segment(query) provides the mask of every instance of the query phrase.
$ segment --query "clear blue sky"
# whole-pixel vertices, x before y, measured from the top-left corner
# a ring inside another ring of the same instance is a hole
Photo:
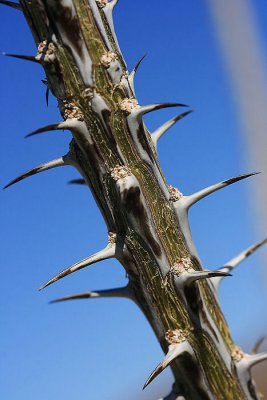
[[[9,400],[75,400],[79,399],[124,400],[151,400],[169,391],[172,380],[170,372],[166,372],[142,393],[143,383],[162,357],[162,352],[148,324],[135,305],[126,300],[105,299],[49,305],[49,300],[71,293],[117,287],[126,284],[125,273],[116,261],[107,261],[88,268],[62,280],[41,292],[37,288],[62,269],[102,248],[106,242],[106,228],[91,195],[86,188],[67,185],[68,180],[78,177],[75,171],[68,167],[39,174],[0,193],[1,211],[1,285],[0,397]],[[147,56],[137,76],[137,95],[141,104],[166,101],[176,101],[190,104],[195,112],[175,126],[159,143],[159,157],[168,182],[187,194],[218,181],[249,171],[240,143],[241,134],[229,84],[219,51],[205,1],[165,1],[121,0],[115,12],[115,22],[121,48],[130,69],[143,54]],[[61,120],[55,102],[51,99],[48,109],[45,103],[45,88],[41,81],[45,76],[39,66],[18,60],[1,58],[1,131],[0,182],[2,186],[27,169],[67,153],[70,136],[68,132],[49,133],[25,141],[24,135],[37,127]],[[262,237],[252,216],[248,198],[251,194],[250,182],[246,181],[227,188],[207,199],[193,209],[190,216],[193,235],[204,264],[207,268],[218,268],[234,255]],[[223,285],[221,292],[222,305],[236,342],[246,349],[266,330],[266,299],[262,294],[264,284],[260,270],[265,259],[258,254],[243,264]],[[22,14],[2,6],[0,10],[0,51],[34,55],[35,47]],[[257,0],[256,12],[263,41],[267,43],[266,13],[267,9],[265,0]],[[151,130],[175,114],[176,110],[166,110],[147,116],[146,121]]]

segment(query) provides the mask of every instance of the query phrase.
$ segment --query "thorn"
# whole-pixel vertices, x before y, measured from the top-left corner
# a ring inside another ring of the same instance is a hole
[[[107,290],[94,291],[90,292],[85,292],[68,296],[63,297],[50,301],[51,304],[70,300],[84,299],[97,298],[132,298],[132,294],[130,291],[128,286]]]
[[[46,104],[48,108],[49,100],[49,95],[50,89],[49,91],[48,83],[46,79],[43,79],[41,80],[44,85],[46,85],[46,87],[47,87],[45,96],[46,98]]]
[[[71,180],[68,182],[69,184],[82,185],[86,185],[86,183],[84,179],[75,179]]]
[[[263,353],[262,353],[250,355],[246,354],[242,360],[249,370],[256,365],[262,362],[267,360],[267,352]]]
[[[7,184],[3,189],[5,189],[14,184],[28,177],[47,170],[58,167],[68,165],[67,161],[66,160],[67,158],[68,157],[64,156],[46,163],[41,164],[38,166],[22,174]]]
[[[3,52],[1,52],[0,55],[4,56],[11,57],[24,60],[29,61],[40,64],[39,60],[37,60],[35,56],[22,55],[14,54]]]
[[[112,11],[118,3],[119,1],[119,0],[112,0],[108,3],[108,7],[109,6]]]
[[[20,4],[10,1],[0,0],[0,4],[2,4],[18,10],[21,11],[22,11],[22,8]]]
[[[223,268],[221,268],[222,271],[229,272],[233,270],[235,268],[243,261],[252,254],[258,249],[267,243],[267,238],[263,240],[254,244],[233,258],[223,265]],[[218,277],[214,279],[213,278],[212,282],[214,286],[215,290],[218,296],[219,287],[223,279],[223,277]]]
[[[178,357],[185,351],[184,344],[188,342],[185,341],[177,344],[173,344],[169,345],[168,351],[164,359],[163,360],[155,369],[151,374],[145,383],[143,387],[143,390],[161,373],[164,369],[170,365],[172,361],[173,361]]]
[[[134,83],[135,75],[140,65],[146,56],[146,54],[143,56],[138,60],[130,74],[129,73],[128,79],[130,86],[134,92]]]
[[[251,351],[252,354],[257,354],[259,350],[259,349],[264,341],[267,337],[265,336],[263,336],[259,338],[256,342]]]
[[[178,278],[178,284],[181,280],[182,281],[184,285],[188,286],[194,282],[204,279],[209,279],[215,277],[223,277],[232,276],[232,275],[228,273],[221,270],[211,271],[207,271],[203,270],[205,271],[188,271],[184,273],[181,274]]]
[[[154,111],[166,108],[175,107],[188,107],[187,105],[178,103],[170,103],[172,102],[168,103],[153,104],[145,106],[141,106],[133,110],[132,113],[133,114],[139,117],[151,112]]]
[[[46,98],[46,104],[48,108],[49,102],[49,93],[50,91],[48,87],[47,87],[45,96]]]
[[[195,193],[189,196],[185,196],[183,197],[179,200],[187,210],[194,204],[198,202],[198,201],[211,194],[220,189],[244,179],[245,179],[251,176],[259,174],[261,172],[253,172],[255,173],[251,173],[242,175],[232,178],[229,179],[210,186]]]
[[[193,110],[189,110],[171,119],[164,124],[152,133],[151,136],[153,142],[156,147],[157,143],[157,142],[164,133],[169,129],[177,122],[186,116],[193,112]]]
[[[115,257],[115,245],[113,244],[108,244],[105,248],[93,255],[84,259],[81,261],[67,268],[52,278],[42,286],[41,286],[39,290],[41,290],[45,288],[55,282],[70,274],[86,267],[100,261]]]
[[[168,273],[169,277],[173,278],[176,288],[181,292],[185,287],[187,287],[198,280],[205,279],[209,279],[215,277],[228,276],[232,276],[227,272],[223,271],[220,269],[214,271],[206,270],[194,270],[192,262],[188,256],[183,258],[177,259],[175,263],[171,267]]]
[[[243,261],[257,250],[267,243],[267,238],[262,241],[256,243],[249,247],[245,250],[232,259],[230,260],[225,264],[224,263],[224,268],[228,268],[229,271],[233,269],[237,266]]]
[[[64,130],[72,128],[71,124],[67,121],[63,121],[63,122],[52,124],[39,128],[38,129],[31,132],[24,137],[27,138],[44,132],[58,130]]]

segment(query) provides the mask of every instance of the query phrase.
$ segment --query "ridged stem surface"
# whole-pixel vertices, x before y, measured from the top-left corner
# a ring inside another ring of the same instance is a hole
[[[117,1],[107,2],[103,0],[20,0],[21,5],[38,47],[37,58],[45,70],[49,88],[58,100],[60,110],[65,123],[63,128],[70,129],[73,136],[68,154],[64,158],[64,162],[77,168],[92,192],[105,220],[109,236],[108,248],[115,249],[107,255],[116,257],[127,271],[131,295],[146,315],[165,353],[171,350],[175,356],[171,365],[175,380],[172,398],[183,396],[186,400],[205,399],[227,400],[258,399],[248,368],[239,368],[239,360],[226,323],[217,301],[214,287],[208,275],[204,273],[193,244],[188,226],[186,202],[179,191],[169,186],[159,165],[155,143],[143,122],[143,115],[163,107],[163,105],[140,106],[136,100],[133,85],[133,74],[129,75],[113,30],[112,13]],[[183,105],[168,103],[166,107]]]

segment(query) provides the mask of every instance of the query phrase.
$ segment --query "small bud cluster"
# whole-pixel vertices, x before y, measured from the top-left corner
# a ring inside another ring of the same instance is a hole
[[[244,357],[244,352],[237,346],[235,346],[231,354],[232,359],[237,362],[241,361]]]
[[[116,181],[120,180],[118,179],[123,179],[127,177],[132,175],[131,169],[129,167],[125,166],[118,166],[114,168],[111,173],[112,178]]]
[[[69,103],[66,101],[64,101],[64,119],[79,119],[77,120],[82,121],[84,120],[84,116],[80,109],[73,103]]]
[[[97,3],[100,8],[104,8],[108,3],[108,0],[96,0]]]
[[[89,87],[85,89],[82,94],[83,94],[83,97],[90,100],[92,99],[94,95],[93,90],[93,89]]]
[[[179,190],[171,185],[169,185],[169,191],[171,196],[170,197],[170,201],[176,202],[176,201],[180,200],[183,195]]]
[[[44,41],[40,42],[38,46],[37,52],[36,59],[40,60],[45,57],[46,61],[48,59],[52,61],[55,57],[55,49],[56,51],[54,44],[51,42],[48,43],[45,39]]]
[[[117,234],[113,232],[109,232],[108,235],[108,243],[111,245],[115,244],[117,239]]]
[[[171,267],[170,272],[174,274],[179,275],[189,270],[191,270],[193,269],[193,265],[191,259],[188,257],[184,257],[176,260],[175,264],[172,266]]]
[[[120,104],[120,109],[125,112],[130,113],[135,109],[139,108],[138,101],[134,98],[125,98]]]
[[[101,60],[101,64],[107,68],[110,67],[111,63],[115,61],[117,57],[116,55],[117,54],[112,51],[106,51],[102,56],[100,62]]]
[[[165,337],[166,341],[170,344],[178,344],[183,342],[187,340],[188,334],[189,333],[181,329],[177,329],[175,330],[169,330],[165,333]]]

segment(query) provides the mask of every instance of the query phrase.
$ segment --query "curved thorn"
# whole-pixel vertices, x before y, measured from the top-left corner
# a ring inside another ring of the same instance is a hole
[[[154,111],[166,108],[175,107],[188,107],[187,105],[179,103],[175,103],[169,102],[171,103],[165,103],[153,104],[145,106],[141,106],[132,111],[132,114],[134,114],[137,116],[142,116],[153,111]]]
[[[258,249],[267,243],[267,239],[265,239],[261,241],[254,244],[224,264],[223,268],[221,270],[226,272],[230,272],[231,271],[235,268],[243,261],[252,254]],[[223,279],[223,277],[220,277],[213,279],[212,282],[216,291],[218,296],[219,286]]]
[[[261,172],[253,172],[255,173],[244,174],[218,183],[210,186],[195,193],[189,196],[184,196],[180,201],[182,200],[184,206],[188,209],[194,204],[205,197],[215,192],[216,191],[239,181],[258,174]]]
[[[267,351],[266,353],[262,353],[251,355],[245,355],[245,356],[242,360],[247,366],[247,367],[249,370],[256,365],[262,362],[267,360]]]
[[[44,132],[58,130],[63,130],[70,129],[71,127],[71,125],[67,122],[69,121],[66,121],[58,123],[48,125],[37,129],[31,132],[24,137],[27,138]]]
[[[29,61],[36,63],[38,63],[39,65],[40,61],[38,60],[37,60],[35,56],[22,55],[14,54],[3,52],[1,52],[0,55],[10,57],[24,60]]]
[[[265,340],[267,337],[267,336],[263,336],[259,338],[256,342],[251,351],[252,354],[257,354],[262,344]]]
[[[209,279],[215,277],[223,277],[232,276],[232,275],[228,273],[221,270],[217,270],[215,271],[188,271],[187,273],[181,274],[180,278],[184,281],[185,284],[188,285],[198,280],[207,279]]]
[[[171,119],[165,123],[151,134],[151,137],[154,144],[156,147],[157,142],[161,136],[177,122],[186,116],[193,112],[193,110],[189,110]]]
[[[267,243],[267,238],[263,240],[254,244],[230,260],[226,263],[224,264],[224,268],[228,268],[229,271],[236,267],[237,266],[243,261],[257,250]]]
[[[102,290],[89,292],[85,292],[62,297],[54,300],[50,301],[51,304],[71,300],[83,299],[100,298],[127,298],[131,299],[132,298],[132,294],[128,286],[107,290]]]
[[[10,1],[0,0],[0,4],[2,4],[18,10],[21,11],[22,11],[22,8],[20,4]]]
[[[132,89],[133,91],[134,89],[134,83],[135,75],[140,65],[146,56],[146,54],[143,56],[138,60],[130,74],[129,73],[128,79],[130,86]]]
[[[75,179],[71,180],[68,182],[69,184],[82,185],[86,185],[86,183],[84,179]]]
[[[168,351],[164,359],[163,360],[155,369],[151,374],[145,383],[143,387],[143,390],[161,373],[164,369],[170,365],[172,361],[173,361],[178,357],[184,352],[184,348],[183,343],[178,343],[180,344],[175,344],[169,345]]]
[[[70,274],[86,267],[100,261],[115,257],[115,245],[110,245],[110,244],[105,247],[105,248],[91,256],[86,258],[79,262],[67,268],[58,274],[43,285],[41,286],[39,290],[41,290],[45,288],[55,282]]]
[[[38,166],[22,174],[7,184],[3,189],[5,189],[18,182],[28,177],[44,171],[46,171],[50,169],[67,165],[69,164],[66,161],[66,156],[64,156],[46,163],[41,164]]]
[[[110,7],[113,9],[114,9],[114,7],[118,4],[119,0],[113,0],[109,2]]]

